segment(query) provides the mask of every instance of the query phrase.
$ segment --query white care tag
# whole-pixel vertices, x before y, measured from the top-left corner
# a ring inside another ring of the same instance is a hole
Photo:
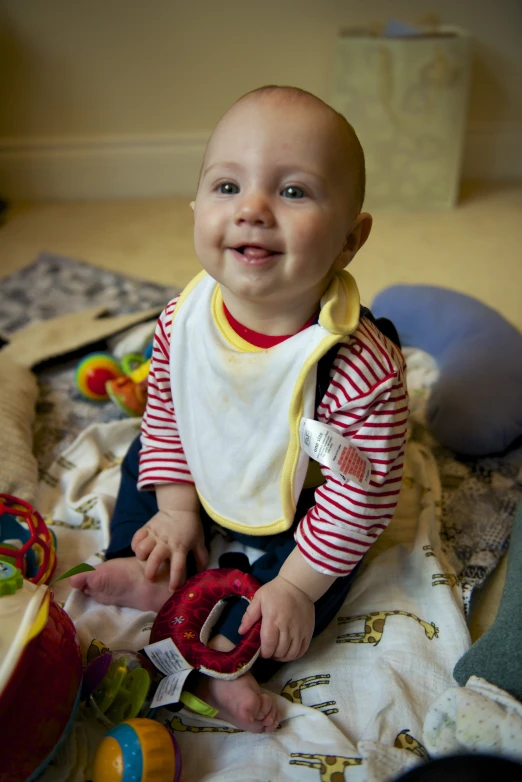
[[[167,638],[144,647],[144,650],[156,668],[166,675],[173,673],[179,673],[185,670],[192,670],[193,668],[181,654],[171,638]]]
[[[334,428],[312,419],[302,418],[299,431],[301,446],[307,455],[316,461],[332,470],[340,477],[343,483],[352,480],[366,490],[369,486],[372,468],[370,462],[358,449],[339,434]]]
[[[184,670],[179,672],[171,674],[160,681],[151,704],[151,708],[157,708],[171,704],[180,702],[181,696],[185,681],[192,670]]]

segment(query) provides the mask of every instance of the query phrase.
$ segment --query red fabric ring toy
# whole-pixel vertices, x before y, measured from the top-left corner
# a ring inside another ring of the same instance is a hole
[[[227,653],[212,649],[206,645],[213,627],[224,607],[225,597],[238,596],[250,602],[261,584],[251,575],[231,567],[203,571],[192,577],[170,597],[160,610],[153,624],[149,644],[170,638],[188,664],[210,676],[225,679],[235,679],[250,669],[260,653],[261,619],[245,634],[235,648]]]

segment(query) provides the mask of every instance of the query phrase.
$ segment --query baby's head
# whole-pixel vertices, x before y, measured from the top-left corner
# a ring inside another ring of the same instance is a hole
[[[195,248],[202,265],[220,284],[227,304],[235,299],[277,307],[297,305],[310,308],[318,302],[333,274],[348,264],[367,238],[371,227],[371,216],[361,212],[365,183],[364,155],[356,134],[345,118],[315,96],[297,88],[268,86],[252,91],[238,100],[219,122],[207,144],[195,204]]]

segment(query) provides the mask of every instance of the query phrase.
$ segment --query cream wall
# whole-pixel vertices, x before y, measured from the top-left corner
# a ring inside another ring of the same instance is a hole
[[[334,40],[340,28],[385,21],[391,16],[413,23],[430,17],[468,29],[476,39],[465,170],[468,177],[504,178],[522,175],[522,1],[513,0],[364,0],[148,0],[1,0],[0,59],[3,109],[0,113],[0,190],[16,191],[25,173],[25,186],[38,197],[60,186],[73,192],[82,176],[86,182],[86,197],[97,184],[110,197],[122,189],[132,195],[155,195],[143,184],[151,167],[165,170],[165,182],[158,181],[158,194],[185,194],[207,136],[222,111],[240,94],[263,83],[288,83],[306,88],[328,100],[331,88]]]

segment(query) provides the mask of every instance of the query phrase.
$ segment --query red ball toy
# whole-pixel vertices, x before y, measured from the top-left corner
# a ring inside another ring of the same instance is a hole
[[[92,401],[106,401],[110,398],[106,390],[106,383],[124,375],[117,361],[111,356],[105,353],[93,353],[86,356],[79,364],[76,371],[76,385],[83,396]]]

